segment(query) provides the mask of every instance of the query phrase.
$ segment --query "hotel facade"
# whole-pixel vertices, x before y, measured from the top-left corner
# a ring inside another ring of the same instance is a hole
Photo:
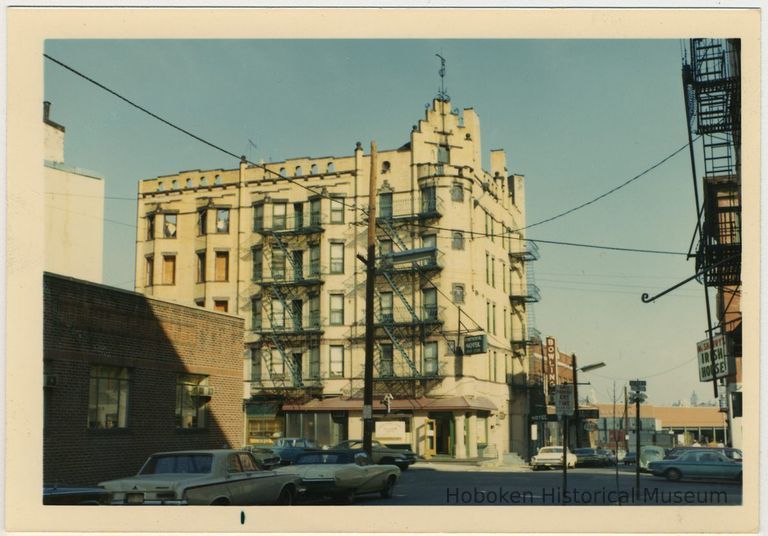
[[[375,339],[374,392],[375,438],[386,444],[408,446],[422,455],[457,458],[500,457],[512,451],[526,457],[528,448],[528,304],[538,300],[538,290],[527,282],[526,265],[538,255],[524,239],[525,215],[524,176],[508,172],[504,151],[490,151],[490,170],[483,170],[479,119],[474,109],[454,110],[447,99],[435,99],[402,147],[376,152],[376,266],[374,332]],[[237,169],[196,170],[139,181],[135,289],[149,296],[226,312],[245,318],[243,411],[245,444],[265,444],[280,436],[305,436],[327,445],[362,437],[366,265],[357,257],[366,255],[371,155],[359,142],[349,156],[293,159],[257,165],[243,159]],[[464,351],[467,337],[472,337],[472,353]]]

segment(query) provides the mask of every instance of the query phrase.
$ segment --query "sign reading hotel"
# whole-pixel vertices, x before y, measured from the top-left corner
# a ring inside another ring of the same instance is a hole
[[[487,352],[487,337],[484,333],[483,335],[469,335],[465,336],[464,345],[464,354],[479,354]]]
[[[377,439],[397,440],[401,441],[405,440],[405,422],[401,421],[375,421],[375,435]]]
[[[697,349],[700,381],[704,382],[713,380],[715,377],[720,378],[735,373],[735,368],[732,360],[728,357],[725,346],[725,340],[722,334],[713,337],[714,347],[712,352],[710,352],[710,340],[706,339],[697,343]],[[714,366],[710,361],[710,355],[714,353]]]

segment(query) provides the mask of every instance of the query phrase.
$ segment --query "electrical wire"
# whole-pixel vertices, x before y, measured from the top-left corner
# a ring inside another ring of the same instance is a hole
[[[638,379],[648,379],[656,377],[667,374],[673,371],[683,367],[698,359],[698,356],[693,358],[689,359],[684,362],[657,373],[645,375],[634,376],[630,378],[623,378],[607,376],[594,372],[589,372],[591,374],[604,379],[620,381],[630,381]]]
[[[239,156],[163,118],[147,109],[72,67],[44,53],[43,56],[47,59],[109,93],[133,107],[172,128],[210,147],[236,159],[241,162],[246,162],[252,166],[257,167],[273,175],[277,178],[286,180],[303,188],[320,197],[328,198],[349,208],[360,211],[366,215],[366,210],[360,207],[349,205],[343,202],[341,198],[315,190],[290,177],[283,175],[268,168],[264,165],[252,162],[242,155]]]

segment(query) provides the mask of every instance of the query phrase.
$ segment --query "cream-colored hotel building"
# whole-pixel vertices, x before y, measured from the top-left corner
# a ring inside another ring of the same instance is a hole
[[[350,156],[294,159],[260,165],[241,162],[239,169],[192,170],[139,182],[136,289],[153,297],[189,303],[245,317],[243,409],[247,444],[264,444],[279,436],[309,437],[324,445],[362,437],[362,407],[365,324],[365,265],[356,255],[366,256],[368,194],[371,156],[359,142]],[[528,448],[527,353],[527,304],[537,300],[537,289],[526,280],[526,263],[537,255],[523,239],[525,222],[524,177],[507,171],[504,151],[491,151],[489,171],[482,168],[480,123],[474,109],[452,110],[450,102],[436,98],[400,148],[377,151],[377,273],[376,278],[374,396],[375,438],[386,444],[407,445],[422,455],[458,458],[499,457],[511,451],[526,457]],[[404,260],[400,252],[416,250],[418,260]],[[467,336],[478,353],[463,352]]]

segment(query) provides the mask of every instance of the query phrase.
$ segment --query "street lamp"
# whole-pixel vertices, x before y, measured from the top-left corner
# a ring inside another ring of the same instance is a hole
[[[579,411],[578,384],[578,371],[587,372],[601,368],[607,365],[603,362],[594,363],[581,367],[577,367],[577,359],[575,354],[572,354],[572,364],[574,388],[574,419],[576,426],[576,439],[575,448],[579,448],[580,446],[581,429]]]

